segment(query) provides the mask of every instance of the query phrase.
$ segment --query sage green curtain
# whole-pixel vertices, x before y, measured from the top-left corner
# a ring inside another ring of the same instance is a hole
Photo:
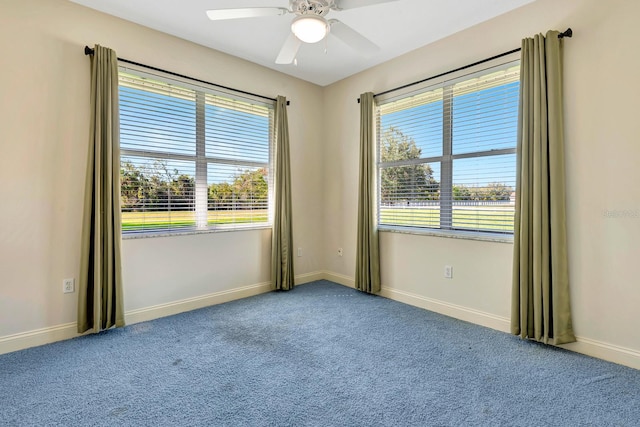
[[[376,218],[375,184],[376,180],[375,140],[374,93],[368,92],[360,95],[360,158],[359,181],[358,217],[357,247],[355,281],[356,288],[367,293],[376,293],[380,291],[379,245]]]
[[[571,318],[566,229],[562,78],[562,56],[563,40],[559,39],[557,31],[549,31],[545,37],[540,35],[522,40],[520,103],[517,154],[517,176],[513,271],[511,332],[524,338],[551,344],[560,344],[575,341]]]
[[[95,332],[115,326],[124,326],[123,292],[120,255],[121,235],[120,200],[119,129],[118,78],[118,66],[116,53],[110,49],[96,45],[91,61],[91,114],[89,150],[86,179],[81,255],[81,267],[78,285],[78,317],[77,326],[79,334],[88,330]]]
[[[289,147],[289,136],[286,97],[278,96],[276,101],[275,116],[276,139],[275,158],[275,199],[274,222],[272,236],[272,288],[276,290],[291,290],[294,286],[293,244],[291,196],[290,162]]]

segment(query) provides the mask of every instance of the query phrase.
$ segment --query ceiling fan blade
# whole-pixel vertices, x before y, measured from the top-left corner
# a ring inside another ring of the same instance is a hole
[[[302,43],[292,32],[285,41],[276,59],[276,64],[289,64],[293,62],[300,47]]]
[[[398,0],[335,0],[335,4],[334,9],[339,10],[345,10],[374,5],[377,4],[392,2]]]
[[[347,25],[337,20],[330,20],[330,34],[332,34],[351,47],[367,56],[378,52],[380,48],[368,39]]]
[[[256,8],[248,8],[226,9],[215,9],[206,11],[208,17],[212,20],[223,20],[271,16],[279,16],[289,12],[289,10],[285,8],[271,7],[260,7]]]

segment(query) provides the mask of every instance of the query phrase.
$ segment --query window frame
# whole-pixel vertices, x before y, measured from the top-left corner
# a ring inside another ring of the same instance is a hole
[[[119,63],[118,73],[125,73],[166,83],[194,91],[196,96],[195,113],[195,151],[193,155],[125,148],[120,144],[120,164],[122,168],[122,157],[147,159],[187,161],[194,163],[194,192],[193,197],[195,225],[191,227],[164,228],[157,230],[148,229],[128,231],[123,228],[121,233],[122,239],[131,239],[155,237],[166,237],[199,234],[267,229],[272,228],[274,215],[274,191],[275,109],[275,101],[269,101],[243,93],[238,93],[231,90],[222,90],[217,87],[178,76],[170,75],[155,70],[151,72],[145,67],[134,65]],[[268,109],[268,162],[261,162],[250,160],[232,160],[207,154],[207,136],[206,115],[207,95],[217,96],[229,99],[254,104]],[[213,163],[246,167],[258,167],[267,169],[267,221],[226,224],[208,224],[209,201],[208,196],[209,185],[207,171],[209,170],[208,165]],[[122,218],[123,208],[121,203],[120,213]]]
[[[453,154],[452,108],[453,94],[452,88],[456,84],[488,73],[520,65],[519,52],[463,70],[443,75],[420,84],[384,94],[376,97],[376,206],[377,230],[384,232],[421,235],[509,243],[513,242],[513,231],[468,230],[453,227],[453,161],[460,159],[505,155],[517,155],[517,144],[512,148],[480,150]],[[381,122],[380,106],[395,102],[442,88],[442,111],[443,117],[441,155],[388,162],[381,162]],[[389,224],[381,224],[381,209],[382,171],[385,167],[406,166],[419,164],[428,165],[434,163],[440,163],[440,223],[438,227]],[[447,196],[443,203],[442,192],[444,186]],[[516,191],[515,181],[513,191]],[[444,220],[442,213],[445,209]],[[445,114],[449,114],[448,121]],[[445,123],[449,123],[448,129]]]

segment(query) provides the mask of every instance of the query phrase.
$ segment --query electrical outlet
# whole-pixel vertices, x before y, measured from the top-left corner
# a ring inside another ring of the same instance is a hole
[[[342,257],[343,255],[343,250],[342,248],[338,248],[337,252],[338,256]]]
[[[297,257],[302,257],[302,248],[298,247],[300,248],[297,248]]]
[[[71,293],[75,292],[75,280],[74,278],[70,278],[68,279],[63,279],[63,293]]]
[[[453,276],[453,267],[449,265],[446,265],[444,268],[444,277],[448,279],[451,279]]]

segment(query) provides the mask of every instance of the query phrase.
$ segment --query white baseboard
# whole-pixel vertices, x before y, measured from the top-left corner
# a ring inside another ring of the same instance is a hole
[[[328,271],[322,271],[323,276],[322,279],[334,282],[351,288],[355,288],[355,279],[351,277],[336,273]]]
[[[271,286],[270,282],[265,282],[259,284],[243,287],[236,288],[229,290],[163,304],[130,311],[125,314],[125,319],[127,324],[132,324],[155,319],[231,301],[257,295],[271,291]],[[296,285],[312,282],[318,280],[322,280],[324,276],[322,272],[312,272],[294,276],[294,281]]]
[[[271,290],[269,282],[213,293],[206,295],[128,311],[125,314],[125,324],[133,324],[151,320],[230,301],[269,292]],[[11,335],[0,337],[0,354],[2,354],[73,338],[80,336],[76,331],[76,323],[73,322]]]
[[[407,304],[476,324],[484,326],[504,332],[509,332],[510,324],[508,319],[488,313],[445,302],[425,297],[404,291],[383,286],[379,295],[383,297]],[[351,277],[327,271],[324,271],[324,279],[355,289],[355,279]]]
[[[640,351],[635,350],[587,338],[576,336],[577,342],[561,345],[559,347],[579,353],[636,369],[640,369]]]
[[[74,338],[81,335],[76,332],[78,325],[74,322],[54,326],[6,336],[0,338],[0,354],[8,353],[28,348],[42,345],[58,341]]]
[[[206,295],[129,311],[124,314],[127,325],[137,323],[260,294],[270,292],[270,282],[264,282],[259,284],[231,289]],[[380,296],[476,324],[508,333],[510,332],[509,319],[503,317],[388,287],[383,287]],[[0,354],[7,353],[80,336],[76,331],[76,323],[72,322],[11,335],[0,337]],[[598,341],[583,337],[576,337],[577,342],[559,346],[565,349],[630,367],[640,370],[640,351]],[[355,288],[355,281],[352,277],[328,271],[318,271],[295,276],[296,285],[312,282],[318,280],[327,280],[351,288]]]
[[[271,291],[270,282],[266,282],[254,285],[236,288],[229,290],[217,292],[201,296],[180,300],[172,302],[129,311],[125,313],[125,320],[126,324],[133,324],[151,320],[176,314],[223,303],[264,293]]]
[[[319,271],[318,272],[314,272],[298,275],[295,276],[295,285],[299,285],[319,280],[323,280],[324,276],[323,272]]]
[[[384,297],[451,317],[504,332],[510,332],[510,320],[506,318],[477,310],[422,296],[392,288],[382,287],[380,295]]]
[[[395,289],[382,286],[380,296],[421,308],[503,332],[510,333],[510,320],[507,318],[469,308]],[[565,349],[636,369],[640,369],[640,351],[619,346],[583,337],[576,336],[577,342],[558,346]],[[346,276],[326,271],[324,279],[350,287],[355,287],[355,279]]]
[[[125,314],[125,324],[133,324],[151,320],[201,308],[269,292],[271,289],[269,281],[254,285],[236,288],[195,297],[128,311]],[[73,338],[80,336],[76,331],[76,323],[73,322],[11,335],[0,337],[0,354],[2,354]],[[324,279],[326,275],[321,271],[298,275],[294,278],[296,285]]]

